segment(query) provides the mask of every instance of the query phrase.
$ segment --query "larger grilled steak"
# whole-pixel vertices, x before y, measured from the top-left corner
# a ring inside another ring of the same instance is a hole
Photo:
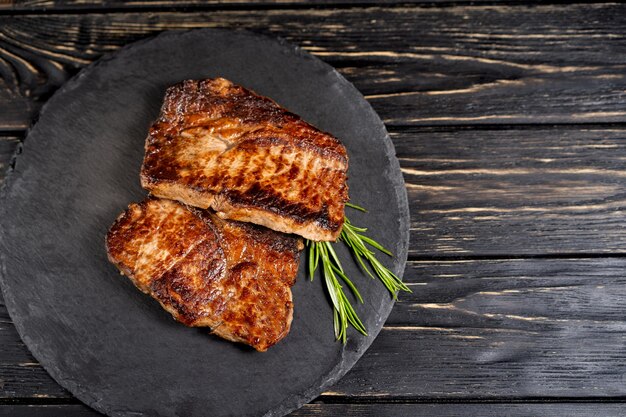
[[[152,126],[146,141],[145,154],[141,174],[142,186],[157,196],[177,200],[189,205],[204,208],[212,207],[220,217],[259,224],[278,231],[298,234],[309,239],[321,241],[335,240],[341,231],[344,217],[344,203],[348,200],[347,175],[348,161],[345,148],[336,138],[317,129],[281,107],[273,101],[222,78],[197,81],[185,81],[171,87],[167,90],[159,119]]]
[[[212,332],[226,339],[245,343],[262,352],[286,336],[290,328],[293,308],[290,287],[294,284],[302,245],[301,239],[254,225],[220,219],[209,211],[189,209],[175,201],[150,198],[138,204],[132,204],[116,221],[105,238],[109,258],[139,289],[155,298],[177,320],[189,326],[207,326],[212,328]]]

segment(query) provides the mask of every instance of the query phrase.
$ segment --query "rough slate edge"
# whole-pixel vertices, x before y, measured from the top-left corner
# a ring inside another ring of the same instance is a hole
[[[34,122],[27,131],[26,139],[36,126],[36,122],[45,112],[48,106],[54,105],[55,100],[67,90],[73,89],[79,80],[106,62],[126,53],[136,47],[160,37],[183,37],[190,33],[207,32],[225,32],[241,36],[248,36],[268,42],[277,42],[286,49],[292,50],[297,56],[309,60],[311,64],[327,68],[341,84],[353,90],[354,94],[362,99],[363,107],[370,115],[373,120],[377,120],[384,140],[384,150],[389,163],[388,169],[385,174],[389,179],[395,193],[400,215],[400,231],[405,234],[392,250],[395,255],[395,274],[402,278],[408,255],[410,217],[407,192],[393,144],[383,123],[371,106],[360,92],[333,67],[305,51],[281,38],[273,38],[248,31],[208,28],[185,31],[166,31],[154,36],[125,46],[114,52],[104,55],[96,61],[84,68],[61,87],[54,94],[42,107]],[[383,322],[387,319],[395,302],[391,300],[382,302],[386,304],[379,309],[382,313],[376,330],[369,333],[361,347],[356,351],[347,350],[348,345],[344,345],[342,352],[342,360],[327,374],[323,376],[305,392],[287,398],[275,408],[266,413],[265,417],[283,416],[301,407],[312,400],[346,374],[369,347],[380,331]],[[80,386],[58,374],[58,369],[41,364],[54,380],[84,403],[96,410],[106,414],[105,408]],[[7,309],[20,336],[35,358],[40,362],[38,353],[30,348],[34,343],[28,336],[19,318],[15,320],[13,314],[14,301],[6,291],[4,285],[0,285]],[[28,146],[33,146],[29,141],[17,149],[12,159],[15,163],[8,171],[0,193],[1,202],[11,185],[17,179],[13,173],[19,160],[18,155],[24,152]],[[0,251],[0,284],[4,283],[4,277],[8,275],[4,253]],[[10,245],[9,241],[4,243],[2,226],[0,222],[0,245]],[[4,214],[5,208],[0,205],[0,214]]]

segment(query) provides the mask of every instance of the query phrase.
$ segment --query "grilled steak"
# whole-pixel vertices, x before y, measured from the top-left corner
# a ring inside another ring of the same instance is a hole
[[[228,340],[245,343],[262,352],[286,336],[290,328],[293,307],[290,287],[294,284],[302,245],[301,239],[250,224],[224,220],[205,210],[190,209],[174,201],[150,198],[138,204],[132,204],[114,223],[105,239],[109,258],[141,291],[152,296],[177,320],[188,326],[207,326],[212,328],[212,332]]]
[[[212,207],[220,217],[259,224],[278,231],[298,234],[309,239],[321,241],[335,240],[340,233],[344,217],[344,203],[348,200],[347,175],[348,161],[345,148],[336,138],[313,127],[271,100],[221,78],[198,81],[186,81],[171,87],[167,90],[159,119],[152,125],[146,141],[145,154],[141,174],[142,186],[157,196],[177,200],[189,205],[204,208]]]

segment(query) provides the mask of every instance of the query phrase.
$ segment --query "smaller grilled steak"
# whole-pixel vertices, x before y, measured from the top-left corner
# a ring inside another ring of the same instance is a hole
[[[340,234],[344,219],[344,204],[348,199],[347,173],[348,159],[345,147],[334,137],[317,129],[283,108],[273,101],[222,78],[197,81],[185,81],[168,88],[159,118],[151,127],[145,146],[145,155],[141,172],[141,185],[157,197],[173,199],[198,208],[213,208],[220,217],[259,224],[281,232],[297,234],[309,239],[320,241],[335,240]]]
[[[299,262],[299,254],[303,246],[301,239],[249,224],[221,219],[211,212],[188,208],[174,201],[149,198],[138,204],[131,204],[127,210],[117,218],[106,237],[106,246],[110,261],[142,291],[156,299],[175,319],[188,326],[207,326],[212,328],[212,332],[228,340],[245,343],[263,352],[285,337],[289,331],[292,318],[293,306],[290,287],[294,284]]]

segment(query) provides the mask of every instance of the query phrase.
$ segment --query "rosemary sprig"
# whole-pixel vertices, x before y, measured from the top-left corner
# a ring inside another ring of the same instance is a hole
[[[363,299],[355,286],[344,273],[340,262],[330,242],[319,242],[308,240],[307,244],[309,247],[309,263],[310,279],[313,280],[314,273],[321,258],[322,266],[322,274],[325,281],[326,288],[333,304],[334,328],[336,339],[341,340],[344,344],[347,339],[347,331],[348,323],[364,335],[367,335],[366,329],[354,309],[346,295],[340,282],[339,277],[343,280],[352,291],[358,300],[362,303]]]
[[[347,328],[349,324],[363,334],[367,335],[366,329],[354,309],[343,289],[341,282],[346,284],[359,302],[364,303],[362,298],[356,287],[345,274],[340,261],[330,242],[319,242],[308,240],[310,278],[312,281],[321,259],[322,267],[322,273],[328,293],[332,301],[334,322],[335,338],[345,343],[347,339]],[[391,271],[382,264],[376,257],[375,252],[369,249],[368,245],[388,255],[393,256],[391,252],[374,240],[364,235],[367,229],[354,226],[346,216],[339,239],[346,244],[363,270],[371,277],[380,279],[396,300],[398,290],[410,292],[412,291]],[[349,203],[345,203],[348,207],[365,212],[365,208]],[[374,273],[367,267],[365,260],[369,264]]]
[[[397,292],[401,290],[407,292],[412,292],[396,275],[382,264],[376,257],[374,252],[367,248],[366,243],[391,257],[393,254],[377,242],[363,234],[367,231],[367,228],[360,228],[353,225],[346,216],[340,238],[351,250],[362,269],[372,278],[379,278],[394,298],[397,299]],[[363,260],[367,260],[377,277],[375,277]]]

